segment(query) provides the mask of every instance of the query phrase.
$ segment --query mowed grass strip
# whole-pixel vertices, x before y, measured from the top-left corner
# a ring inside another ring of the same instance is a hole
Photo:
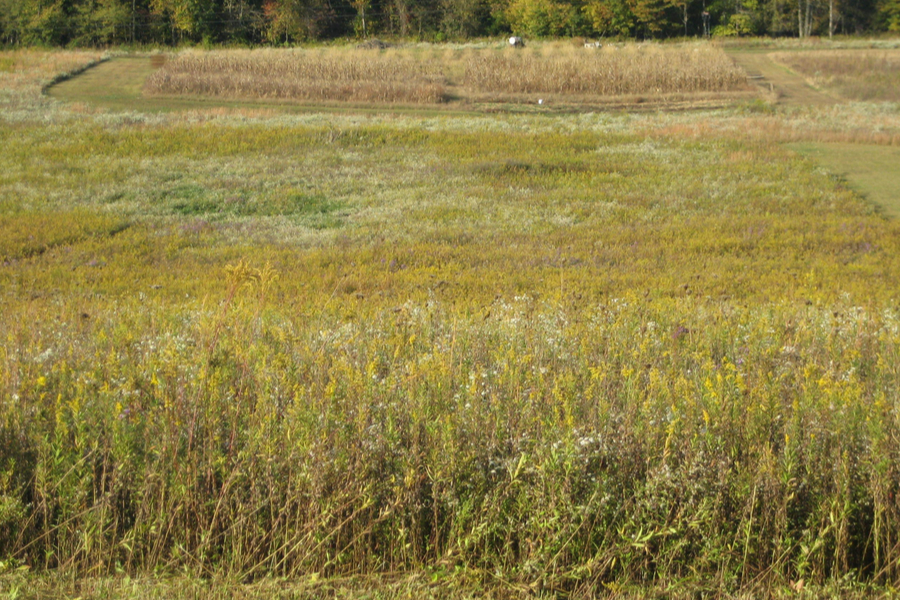
[[[794,143],[788,147],[814,160],[836,175],[845,178],[849,185],[892,217],[900,217],[900,149],[894,146],[855,144]]]

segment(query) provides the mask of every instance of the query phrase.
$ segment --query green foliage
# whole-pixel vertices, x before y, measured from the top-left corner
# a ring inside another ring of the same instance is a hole
[[[438,40],[521,34],[534,38],[614,35],[646,39],[677,35],[696,36],[701,32],[700,12],[709,8],[719,35],[794,35],[799,30],[795,4],[771,0],[711,0],[707,5],[695,0],[469,0],[336,0],[161,0],[0,0],[0,43],[14,45],[89,46],[94,47],[130,43],[157,45],[236,44],[287,45],[339,38],[383,36]],[[896,0],[867,1],[839,7],[838,32],[897,31]],[[828,3],[819,0],[809,3],[809,27],[824,33]]]
[[[440,4],[442,9],[441,26],[441,31],[454,38],[463,38],[472,37],[483,33],[486,27],[488,7],[484,0],[442,0]]]
[[[713,28],[711,33],[713,37],[732,37],[746,35],[752,33],[750,16],[743,14],[733,14],[728,19],[726,24],[719,25]]]
[[[637,26],[637,22],[628,0],[591,0],[585,4],[583,9],[587,18],[594,30],[601,35],[631,36]]]
[[[166,19],[171,27],[173,43],[184,39],[194,41],[200,40],[204,34],[208,34],[210,22],[214,14],[214,5],[213,0],[150,0],[150,8],[152,13]]]
[[[508,21],[513,32],[517,34],[535,37],[547,37],[569,35],[574,35],[580,31],[580,13],[575,5],[561,0],[512,0],[506,10]]]
[[[878,17],[887,31],[896,32],[900,32],[900,1],[896,0],[882,0],[878,5]]]
[[[73,20],[78,24],[77,31],[72,41],[77,45],[90,46],[106,45],[125,42],[129,37],[131,20],[131,12],[128,7],[118,0],[90,0],[78,6]]]
[[[271,0],[263,4],[263,9],[267,22],[266,36],[270,42],[287,43],[304,41],[319,37],[330,16],[326,4],[317,0]]]

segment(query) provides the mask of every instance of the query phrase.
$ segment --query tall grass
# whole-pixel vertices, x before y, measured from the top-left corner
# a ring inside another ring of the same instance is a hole
[[[669,46],[631,44],[595,50],[559,44],[547,44],[526,51],[489,49],[429,50],[420,48],[393,49],[383,52],[344,49],[229,51],[181,53],[150,78],[145,89],[148,94],[196,94],[221,97],[370,102],[437,103],[451,98],[467,100],[511,100],[510,94],[544,93],[598,99],[609,96],[720,93],[749,90],[745,76],[720,49],[702,44]]]
[[[848,305],[819,308],[780,306],[748,309],[700,300],[643,301],[638,295],[580,308],[526,298],[497,301],[485,315],[460,313],[443,303],[408,303],[392,308],[294,318],[265,303],[272,276],[240,267],[231,270],[220,306],[161,314],[134,304],[53,324],[5,323],[3,337],[17,342],[4,353],[4,546],[10,555],[37,568],[63,568],[94,576],[179,568],[240,578],[320,576],[433,568],[472,571],[535,590],[587,590],[688,579],[701,590],[734,589],[804,580],[819,584],[848,575],[875,582],[896,582],[898,515],[893,433],[898,426],[891,399],[897,390],[898,331],[896,311],[874,312]]]
[[[25,120],[0,129],[0,509],[0,571],[23,567],[81,578],[183,573],[208,580],[255,581],[274,576],[305,582],[417,575],[438,590],[581,596],[660,590],[670,594],[769,594],[774,589],[863,584],[890,591],[900,581],[897,418],[900,258],[898,226],[814,165],[745,129],[762,118],[797,130],[816,114],[751,116],[733,112],[673,115],[462,118],[254,117],[192,114],[161,117],[91,115]],[[836,111],[822,122],[863,123]]]
[[[874,101],[900,101],[900,50],[829,50],[794,52],[779,52],[771,55],[774,60],[800,73],[814,84],[849,100]]]
[[[42,94],[43,88],[54,81],[71,73],[79,71],[101,60],[103,53],[88,51],[51,51],[35,49],[19,50],[0,52],[0,114],[7,120],[13,120],[30,112],[33,107],[39,106],[45,118],[49,113],[50,104]]]
[[[581,94],[601,96],[737,91],[747,89],[746,74],[733,64],[721,49],[709,45],[669,46],[627,44],[623,46],[606,46],[600,50],[567,47],[557,47],[552,52],[507,50],[500,52],[473,53],[466,63],[464,85],[480,92]]]
[[[445,97],[445,82],[440,66],[413,60],[409,57],[396,52],[378,53],[363,51],[258,50],[254,51],[186,52],[169,61],[148,79],[145,89],[149,94],[197,94],[207,96],[303,100],[371,102],[440,103]]]

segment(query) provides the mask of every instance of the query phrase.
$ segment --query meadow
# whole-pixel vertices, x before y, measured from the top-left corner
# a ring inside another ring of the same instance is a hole
[[[775,60],[801,74],[816,86],[824,89],[844,99],[862,101],[900,101],[900,50],[896,49],[843,50],[839,49],[798,52],[778,52],[771,55]]]
[[[900,114],[892,103],[784,110],[753,103],[696,112],[454,115],[294,114],[248,107],[164,113],[109,112],[55,102],[39,92],[54,76],[99,59],[94,53],[0,52],[0,573],[0,587],[11,595],[104,597],[626,597],[890,593],[900,582],[899,423],[897,401],[900,382],[900,224],[841,180],[783,143],[837,141],[894,147],[900,140]]]

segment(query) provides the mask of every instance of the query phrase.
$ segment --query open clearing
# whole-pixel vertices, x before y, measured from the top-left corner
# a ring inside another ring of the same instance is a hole
[[[332,112],[272,103],[156,98],[129,104],[150,70],[149,60],[113,59],[49,90],[83,98],[87,87],[104,87],[95,100],[61,103],[41,96],[42,85],[79,56],[32,51],[18,53],[0,77],[0,529],[0,588],[50,597],[470,597],[727,596],[887,594],[900,583],[900,298],[900,223],[872,205],[879,197],[809,157],[865,166],[895,161],[900,121],[895,104],[840,103],[803,107],[749,104],[703,111],[496,113],[337,108]]]

